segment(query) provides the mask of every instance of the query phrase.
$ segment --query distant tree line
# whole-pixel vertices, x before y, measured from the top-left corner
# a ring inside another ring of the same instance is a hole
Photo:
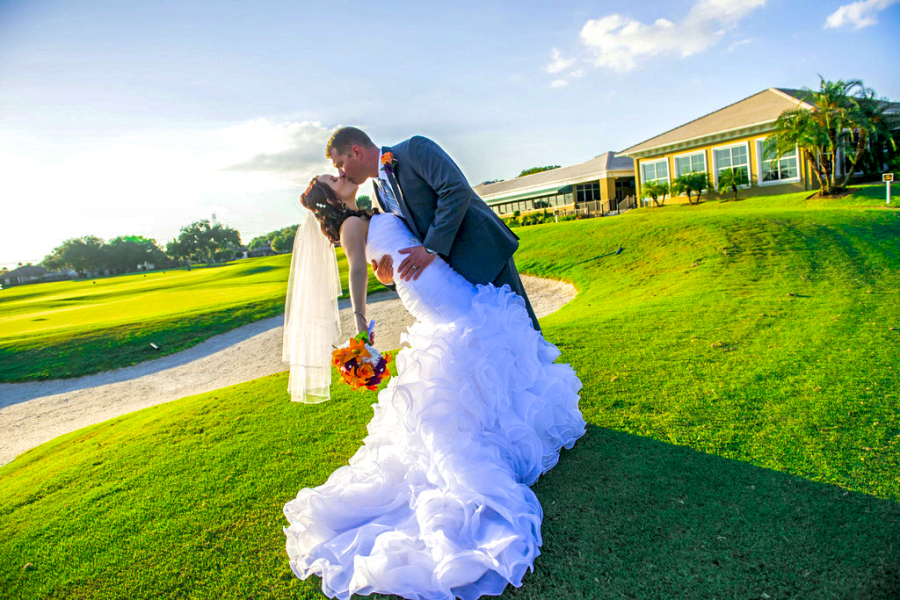
[[[240,255],[240,235],[237,230],[208,220],[201,220],[181,228],[178,236],[167,243],[164,250],[155,240],[138,236],[119,236],[107,242],[97,236],[85,236],[66,240],[43,259],[41,266],[51,270],[72,269],[82,276],[101,273],[118,274],[137,271],[150,266],[157,269],[202,262],[208,265],[225,260],[231,260]]]
[[[163,250],[159,248],[155,240],[136,236],[121,236],[107,242],[95,236],[84,236],[67,240],[45,257],[41,265],[50,270],[71,269],[83,276],[89,273],[108,271],[112,273],[125,273],[137,270],[139,266],[148,263],[157,266],[168,266],[171,262]]]
[[[277,253],[284,253],[292,251],[297,225],[294,225],[278,229],[256,237],[251,240],[248,246],[249,250],[253,251],[263,247],[268,243],[273,251]]]
[[[560,168],[560,165],[551,165],[549,166],[544,166],[534,167],[521,171],[517,178],[523,177],[529,175]]]
[[[254,251],[267,245],[268,243],[274,253],[288,253],[292,251],[298,224],[293,225],[272,231],[253,238],[248,245],[248,250]],[[356,198],[357,205],[360,209],[369,210],[372,208],[372,201],[370,196],[366,195],[362,195]]]

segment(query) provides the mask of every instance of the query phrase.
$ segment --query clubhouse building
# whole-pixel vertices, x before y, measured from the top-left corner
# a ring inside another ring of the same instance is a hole
[[[726,169],[734,169],[747,182],[742,188],[748,190],[745,195],[769,195],[813,190],[819,188],[816,176],[808,164],[800,158],[796,150],[776,161],[771,159],[764,150],[764,141],[773,132],[776,119],[786,110],[801,108],[809,110],[815,108],[803,100],[803,94],[798,89],[770,88],[735,103],[625,149],[619,154],[633,158],[638,174],[638,195],[642,184],[649,181],[660,181],[671,184],[674,179],[688,172],[707,172],[717,187],[719,173]]]
[[[561,215],[578,213],[593,214],[605,214],[618,211],[627,200],[630,206],[635,195],[635,173],[632,159],[620,156],[613,152],[606,152],[586,162],[521,177],[507,181],[482,183],[473,189],[499,216],[513,216],[517,211],[522,214],[533,211],[547,210]]]
[[[561,214],[581,214],[598,215],[613,214],[636,205],[634,198],[640,196],[641,184],[650,181],[661,181],[670,184],[679,176],[692,172],[708,172],[716,188],[720,172],[733,168],[746,183],[740,187],[745,197],[817,190],[819,186],[815,173],[796,149],[775,161],[765,150],[765,141],[774,131],[774,123],[784,111],[794,109],[813,110],[814,106],[805,101],[803,91],[786,88],[769,88],[744,99],[618,152],[606,152],[586,162],[505,181],[484,183],[473,188],[499,216],[511,216],[545,209]],[[889,103],[889,112],[900,112],[900,103]]]

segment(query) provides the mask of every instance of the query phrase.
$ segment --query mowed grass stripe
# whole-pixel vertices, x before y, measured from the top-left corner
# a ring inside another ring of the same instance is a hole
[[[290,254],[238,261],[213,267],[150,273],[74,282],[62,282],[16,287],[0,291],[0,382],[75,377],[130,365],[188,348],[212,336],[255,321],[282,313],[290,261]],[[338,248],[338,259],[345,294],[347,289],[346,258]],[[369,293],[383,289],[372,276],[369,282]],[[161,350],[153,350],[151,341]]]

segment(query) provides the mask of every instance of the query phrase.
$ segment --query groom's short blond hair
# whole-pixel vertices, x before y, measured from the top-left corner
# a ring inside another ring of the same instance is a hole
[[[326,158],[331,161],[333,149],[340,155],[345,155],[349,153],[350,149],[353,145],[358,145],[364,147],[375,147],[375,145],[365,132],[355,127],[343,127],[338,129],[333,133],[326,146]]]

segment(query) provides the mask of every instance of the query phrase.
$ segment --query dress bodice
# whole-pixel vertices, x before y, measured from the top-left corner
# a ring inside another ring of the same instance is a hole
[[[370,223],[366,245],[367,261],[380,260],[386,253],[392,256],[396,289],[404,305],[411,314],[419,320],[431,322],[453,322],[470,307],[476,291],[474,286],[450,267],[439,255],[416,280],[404,281],[397,275],[400,264],[407,255],[398,253],[402,249],[421,245],[420,241],[414,236],[401,218],[389,213],[381,213],[373,216]]]

